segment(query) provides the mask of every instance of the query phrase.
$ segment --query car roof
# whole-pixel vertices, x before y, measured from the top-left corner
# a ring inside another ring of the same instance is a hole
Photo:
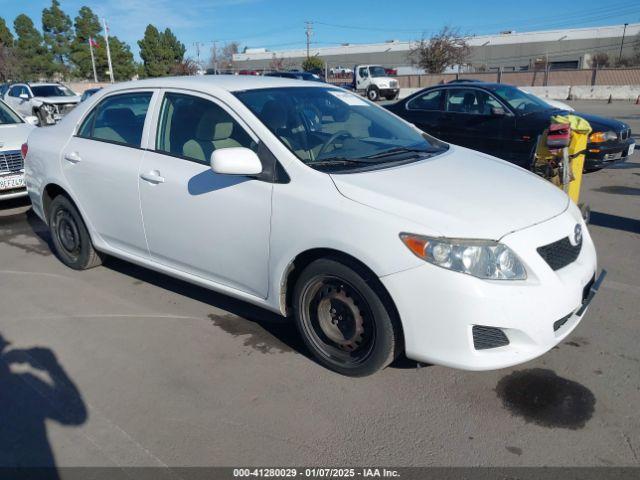
[[[28,86],[32,87],[51,86],[60,86],[60,84],[59,83],[51,82],[35,82],[33,83],[27,83]]]
[[[111,91],[134,88],[180,88],[214,92],[219,91],[233,92],[247,90],[270,88],[299,87],[326,87],[328,84],[310,82],[301,80],[282,77],[230,75],[202,75],[199,76],[163,77],[119,83],[109,88]]]

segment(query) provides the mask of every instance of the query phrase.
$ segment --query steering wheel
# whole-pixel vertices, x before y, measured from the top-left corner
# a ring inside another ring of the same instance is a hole
[[[331,145],[341,138],[354,138],[348,131],[344,130],[340,130],[332,135],[327,141],[321,148],[316,157],[316,159],[320,159],[330,145]]]

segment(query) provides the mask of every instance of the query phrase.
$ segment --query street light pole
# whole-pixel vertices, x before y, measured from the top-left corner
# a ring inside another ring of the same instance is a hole
[[[620,48],[618,63],[620,63],[622,57],[624,41],[625,39],[626,29],[628,25],[628,23],[625,23],[624,25],[622,38]]]

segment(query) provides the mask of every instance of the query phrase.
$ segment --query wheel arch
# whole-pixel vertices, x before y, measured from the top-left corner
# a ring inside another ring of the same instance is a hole
[[[352,255],[343,251],[331,248],[312,248],[298,254],[288,265],[284,272],[281,284],[281,311],[288,315],[291,311],[293,292],[297,281],[304,268],[316,260],[324,258],[332,259],[340,262],[350,267],[356,267],[356,271],[360,270],[365,273],[369,280],[373,283],[373,287],[380,296],[384,304],[391,310],[388,312],[396,318],[400,327],[402,335],[404,335],[400,318],[399,312],[391,296],[380,280],[377,274],[367,265],[364,262]]]

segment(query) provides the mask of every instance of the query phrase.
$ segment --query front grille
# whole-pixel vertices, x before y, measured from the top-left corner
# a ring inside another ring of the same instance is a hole
[[[77,104],[56,104],[55,106],[57,113],[61,115],[65,115],[71,111],[76,105]]]
[[[20,151],[6,151],[4,152],[0,152],[0,173],[8,173],[20,171],[24,168],[24,164],[22,156]]]
[[[582,245],[582,241],[576,245],[571,244],[568,237],[565,238],[547,245],[540,247],[537,250],[540,255],[553,270],[558,270],[568,265],[576,260],[580,253]]]
[[[631,131],[629,128],[623,130],[619,133],[619,137],[621,141],[625,141],[630,137]]]
[[[391,80],[390,83],[390,88],[397,88],[398,86],[398,82],[395,80]]]
[[[495,348],[508,345],[509,344],[509,340],[501,329],[493,327],[475,325],[472,327],[472,331],[474,346],[475,350],[481,350]]]

